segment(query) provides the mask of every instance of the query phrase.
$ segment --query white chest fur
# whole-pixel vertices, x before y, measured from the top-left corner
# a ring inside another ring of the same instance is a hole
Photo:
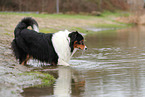
[[[72,57],[71,54],[70,50],[71,50],[69,46],[70,38],[68,36],[70,32],[67,30],[63,31],[60,31],[54,34],[52,38],[52,42],[55,50],[58,55],[59,59],[58,60],[58,65],[70,65],[68,63],[71,57]]]

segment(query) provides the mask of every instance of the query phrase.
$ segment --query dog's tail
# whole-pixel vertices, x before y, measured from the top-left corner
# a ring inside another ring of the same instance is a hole
[[[34,19],[30,17],[25,17],[27,18],[24,18],[19,22],[14,31],[15,36],[17,36],[17,33],[18,35],[20,31],[24,29],[27,29],[28,26],[31,26],[34,31],[39,32],[38,24]]]

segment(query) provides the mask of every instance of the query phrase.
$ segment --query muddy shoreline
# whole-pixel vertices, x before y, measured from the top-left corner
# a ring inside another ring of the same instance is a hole
[[[15,16],[15,19],[13,16],[5,15],[0,15],[0,64],[0,97],[21,97],[21,94],[19,93],[23,92],[23,88],[25,88],[40,84],[41,84],[41,79],[38,78],[34,75],[19,75],[27,71],[29,71],[34,68],[29,69],[31,68],[24,66],[20,66],[14,57],[14,56],[11,49],[11,42],[13,39],[13,31],[15,27],[19,20],[20,21],[23,17],[21,16]]]

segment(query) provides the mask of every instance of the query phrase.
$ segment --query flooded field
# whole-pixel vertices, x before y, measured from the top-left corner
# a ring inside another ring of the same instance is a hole
[[[70,62],[71,66],[69,67],[60,66],[53,68],[46,67],[40,70],[38,68],[37,71],[43,72],[52,74],[56,79],[55,83],[52,85],[48,87],[43,86],[41,87],[32,87],[24,88],[22,94],[21,92],[21,96],[26,97],[82,97],[145,97],[145,41],[145,32],[144,27],[134,27],[123,30],[125,29],[115,31],[111,31],[97,32],[94,34],[90,34],[85,36],[86,40],[86,44],[88,48],[87,52],[83,52],[81,51],[77,52]]]
[[[36,64],[30,64],[34,66],[22,67],[21,66],[21,70],[15,69],[15,65],[20,67],[15,60],[10,49],[10,42],[13,37],[7,38],[1,35],[0,42],[0,62],[1,60],[0,69],[0,97],[59,97],[145,97],[145,81],[144,83],[145,77],[145,27],[141,27],[136,27],[114,31],[112,29],[111,31],[107,30],[102,32],[96,32],[91,34],[87,34],[85,37],[86,41],[85,42],[88,48],[86,52],[79,51],[74,55],[70,62],[71,66],[69,67],[60,66],[56,67],[41,66],[37,66],[37,62]],[[19,75],[22,73],[29,70],[38,71],[38,72],[47,73],[52,75],[56,78],[55,83],[49,86],[45,86],[33,87],[35,85],[40,84],[40,80],[32,75]],[[99,31],[94,28],[87,30]]]

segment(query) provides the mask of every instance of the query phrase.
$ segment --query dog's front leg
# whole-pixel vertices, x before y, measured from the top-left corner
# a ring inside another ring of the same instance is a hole
[[[58,63],[58,65],[69,66],[70,66],[68,63],[59,58]]]

